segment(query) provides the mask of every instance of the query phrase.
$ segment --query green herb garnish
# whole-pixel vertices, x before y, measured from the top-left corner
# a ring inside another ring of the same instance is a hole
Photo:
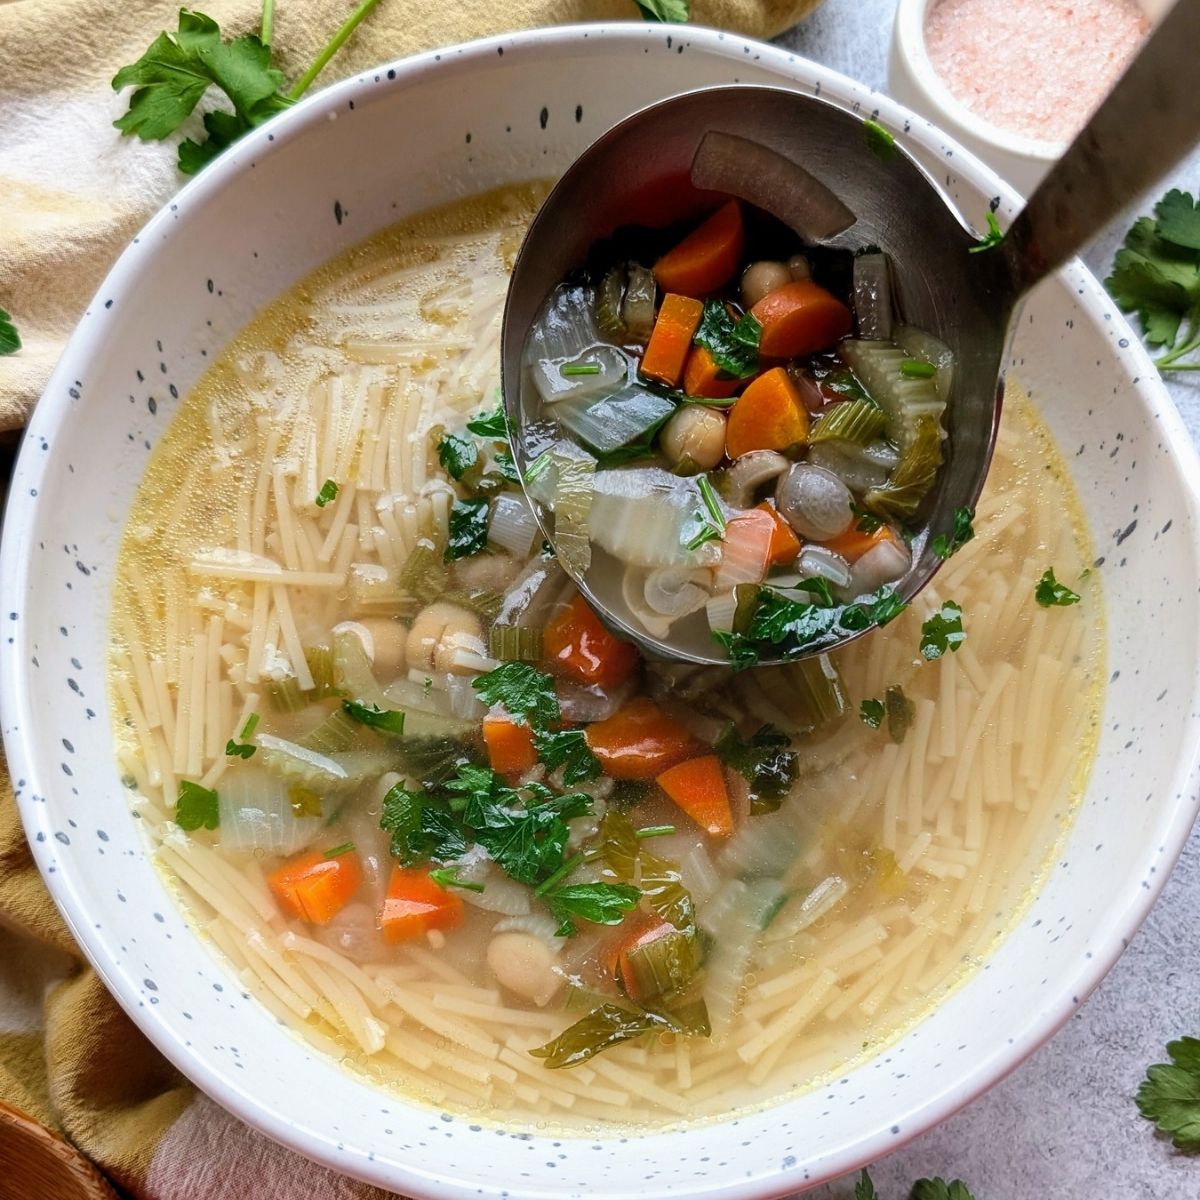
[[[501,405],[497,404],[496,407],[481,414],[467,423],[467,429],[481,438],[500,441],[506,440],[509,434],[509,428],[506,416]]]
[[[880,728],[885,716],[885,708],[882,701],[874,699],[866,699],[860,703],[860,719],[870,727],[876,729]]]
[[[900,373],[903,378],[910,379],[927,379],[936,377],[936,369],[934,365],[924,360],[910,358],[902,360],[900,367]]]
[[[978,239],[977,244],[969,248],[968,253],[977,253],[985,251],[994,247],[1003,241],[1004,234],[993,211],[989,210],[986,215],[988,231],[982,238]]]
[[[915,717],[915,705],[907,698],[901,686],[888,686],[885,692],[884,705],[887,716],[888,732],[891,740],[897,744],[902,743]]]
[[[456,869],[450,868],[437,868],[429,871],[429,877],[436,883],[443,888],[455,887],[477,893],[484,893],[485,885],[475,882],[460,879]]]
[[[1171,1062],[1148,1067],[1146,1078],[1139,1087],[1136,1096],[1137,1107],[1143,1117],[1154,1122],[1162,1133],[1169,1136],[1176,1148],[1186,1151],[1200,1151],[1200,1038],[1185,1037],[1168,1043],[1166,1049]]]
[[[339,492],[339,486],[333,479],[327,479],[323,484],[315,499],[315,503],[317,507],[324,508],[336,498]]]
[[[690,0],[633,0],[645,20],[649,22],[670,23],[684,23],[690,20]]]
[[[897,155],[894,135],[876,120],[869,118],[864,121],[864,130],[866,145],[881,161],[886,162],[892,161]]]
[[[935,555],[942,560],[948,559],[975,536],[973,526],[974,510],[966,507],[960,507],[955,510],[951,535],[939,534],[933,539],[932,548]]]
[[[565,363],[560,366],[560,373],[565,377],[598,375],[602,371],[599,363]]]
[[[358,701],[342,700],[342,711],[353,720],[374,729],[400,737],[404,729],[405,714],[400,711],[383,709],[374,704],[364,704]]]
[[[9,314],[4,310],[0,308],[0,356],[10,355],[21,349],[22,343],[18,332]]]
[[[717,366],[727,375],[743,378],[755,374],[759,366],[759,349],[762,325],[750,312],[735,321],[723,301],[712,299],[705,302],[702,319],[694,337],[694,343],[708,350]]]
[[[1036,602],[1043,607],[1059,606],[1064,607],[1079,603],[1081,598],[1079,594],[1057,581],[1052,567],[1046,570],[1035,586],[1034,594]]]
[[[383,798],[380,824],[382,829],[391,835],[390,852],[403,866],[410,866],[428,859],[444,862],[462,857],[468,851],[468,841],[457,817],[447,799],[429,793],[409,790],[402,784],[395,784]]]
[[[353,842],[346,842],[323,852],[323,857],[327,859],[337,858],[344,854],[354,851],[356,847]]]
[[[587,744],[583,730],[578,728],[559,730],[537,730],[534,735],[534,746],[539,758],[549,772],[563,767],[563,784],[569,786],[598,777],[602,772],[602,766]]]
[[[111,81],[114,91],[135,87],[127,112],[112,123],[125,135],[134,135],[146,141],[159,141],[177,132],[212,85],[225,95],[234,110],[216,109],[203,115],[205,139],[198,142],[189,137],[178,145],[178,168],[184,174],[194,174],[248,131],[294,104],[379,0],[362,0],[289,91],[283,91],[283,74],[271,65],[271,3],[265,4],[261,31],[224,41],[216,21],[201,13],[181,8],[176,32],[161,32],[139,60],[120,69]]]
[[[922,656],[927,660],[935,660],[948,651],[955,652],[965,640],[966,635],[963,629],[961,608],[955,601],[945,601],[940,608],[923,623],[920,647]]]
[[[443,561],[447,563],[479,553],[486,548],[489,517],[488,500],[481,498],[454,501],[449,516],[449,538],[443,553]]]
[[[548,729],[560,721],[560,712],[553,677],[526,663],[510,662],[477,677],[471,685],[487,706],[501,704],[512,718],[519,723],[526,723],[536,728]]]
[[[174,816],[175,823],[184,831],[193,831],[202,827],[213,831],[219,826],[219,797],[216,791],[189,780],[180,780]]]
[[[575,919],[603,925],[616,925],[621,923],[627,914],[635,908],[641,895],[639,889],[630,885],[599,882],[564,886],[545,891],[543,896],[555,918],[561,923],[555,934],[562,937],[573,936],[576,932]]]
[[[437,452],[439,463],[455,481],[461,480],[466,472],[478,464],[478,450],[475,442],[458,434],[451,433],[444,436],[437,445]]]
[[[245,743],[239,743],[230,738],[226,743],[225,752],[226,757],[237,757],[244,760],[248,759],[254,755],[256,751],[256,746]]]
[[[791,749],[791,739],[781,731],[769,725],[762,726],[747,741],[743,741],[732,724],[717,739],[714,749],[723,764],[740,774],[750,786],[751,814],[756,815],[778,809],[799,776],[799,755]]]
[[[857,531],[870,534],[879,530],[885,524],[882,520],[857,506],[854,502],[851,502],[851,511],[858,519],[855,526]]]

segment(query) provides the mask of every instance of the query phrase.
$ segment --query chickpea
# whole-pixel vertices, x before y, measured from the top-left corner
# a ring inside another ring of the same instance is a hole
[[[674,467],[689,457],[699,470],[705,471],[715,467],[725,454],[726,419],[719,411],[699,405],[689,404],[677,409],[664,426],[660,439],[660,447]]]
[[[519,996],[532,1001],[539,1006],[547,1004],[562,986],[565,977],[554,969],[558,960],[552,949],[540,938],[524,932],[511,931],[496,935],[488,945],[486,956],[489,967],[499,983]]]
[[[749,309],[770,293],[792,281],[792,277],[787,266],[780,262],[764,260],[755,262],[746,268],[741,280],[741,294],[744,307]]]
[[[787,267],[791,280],[796,281],[807,280],[811,278],[811,266],[807,258],[802,254],[795,254],[787,262]]]
[[[418,614],[407,636],[406,653],[409,667],[418,671],[464,673],[466,669],[455,666],[451,660],[456,649],[469,649],[481,655],[484,651],[481,622],[473,613],[444,601],[436,601]]]

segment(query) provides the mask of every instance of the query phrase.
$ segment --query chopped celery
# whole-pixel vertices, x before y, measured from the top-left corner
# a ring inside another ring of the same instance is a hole
[[[323,795],[344,793],[360,785],[373,775],[381,774],[390,767],[390,754],[371,751],[352,751],[342,754],[323,754],[282,738],[260,733],[258,759],[267,770],[291,784],[297,784]]]
[[[794,700],[800,704],[813,729],[846,714],[849,704],[839,672],[828,654],[824,654],[799,661],[786,669]]]
[[[922,360],[935,368],[935,383],[940,400],[948,401],[953,384],[955,356],[946,344],[927,332],[910,326],[898,326],[893,333],[894,340],[910,358]]]
[[[610,456],[633,444],[640,446],[651,438],[676,409],[671,400],[637,383],[630,383],[611,393],[565,400],[556,405],[554,413],[561,425],[583,445],[600,456]]]
[[[443,594],[442,599],[457,606],[473,612],[485,620],[494,620],[499,613],[503,603],[503,596],[493,589],[470,588],[466,589],[454,589]]]
[[[945,402],[940,396],[934,379],[904,377],[901,366],[908,355],[890,342],[852,339],[845,339],[839,346],[839,352],[865,387],[870,396],[886,413],[888,420],[888,435],[904,452],[915,439],[921,423],[928,417],[940,431],[940,420],[945,408]]]
[[[887,423],[887,416],[881,408],[869,400],[860,399],[834,405],[814,426],[809,439],[811,445],[826,441],[846,441],[865,447],[883,432]]]
[[[556,482],[553,508],[555,516],[555,549],[561,564],[568,573],[578,578],[586,573],[591,563],[591,546],[589,520],[593,501],[596,462],[590,458],[578,458],[555,454]]]
[[[361,640],[352,629],[341,629],[334,633],[333,656],[336,687],[340,694],[350,699],[384,708],[390,707],[388,701],[372,673],[371,664]]]
[[[489,653],[492,658],[504,661],[514,661],[537,662],[541,660],[543,651],[543,630],[539,627],[528,627],[504,624],[494,624],[489,631]]]
[[[934,416],[924,416],[916,425],[912,439],[903,453],[901,460],[886,483],[865,493],[861,502],[862,508],[885,520],[911,520],[934,483],[942,460],[940,427]]]
[[[336,693],[334,673],[333,655],[330,647],[323,645],[305,648],[304,652],[305,660],[314,681],[316,696],[323,697]]]
[[[430,604],[440,596],[446,587],[447,572],[442,553],[431,541],[422,538],[409,555],[400,571],[399,582],[401,589],[424,604]]]
[[[624,1042],[651,1032],[671,1032],[673,1027],[666,1018],[644,1011],[636,1011],[611,1003],[605,1003],[569,1027],[549,1043],[529,1051],[533,1057],[541,1058],[548,1069],[570,1068],[586,1061],[605,1050]]]
[[[279,679],[269,679],[265,681],[265,688],[271,707],[280,712],[296,712],[306,707],[314,698],[314,694],[302,690],[295,675]]]
[[[647,342],[655,324],[656,283],[651,270],[637,263],[630,263],[628,269],[628,282],[621,308],[621,317],[629,336],[636,341]]]
[[[323,720],[297,741],[300,746],[324,754],[335,753],[351,749],[359,740],[360,728],[340,707],[333,711]]]
[[[744,583],[737,585],[734,589],[736,600],[732,625],[732,632],[744,635],[748,630],[758,602],[760,588],[757,584]]]
[[[696,938],[676,930],[671,930],[648,942],[637,945],[627,952],[623,960],[622,986],[629,995],[643,1001],[652,1001],[679,993],[692,982],[699,964]]]
[[[404,772],[427,788],[437,787],[456,774],[461,766],[472,763],[474,759],[467,746],[455,739],[447,737],[416,737],[408,736],[395,743],[393,748],[398,755]]]
[[[596,294],[596,315],[598,327],[603,335],[615,341],[621,341],[626,331],[621,313],[621,309],[625,288],[625,270],[620,266],[614,265],[604,274]]]

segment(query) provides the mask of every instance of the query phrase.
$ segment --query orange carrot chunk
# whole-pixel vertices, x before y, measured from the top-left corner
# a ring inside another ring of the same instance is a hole
[[[869,533],[858,530],[855,525],[851,525],[845,532],[822,543],[826,547],[845,558],[850,562],[854,562],[876,546],[886,541],[896,541],[895,535],[889,526],[882,525],[874,531]]]
[[[483,721],[482,730],[491,768],[500,775],[520,775],[532,768],[538,762],[531,727],[500,717],[488,717]]]
[[[774,526],[769,551],[769,566],[778,566],[792,563],[800,552],[801,542],[790,525],[770,501],[763,501],[757,508],[765,512],[771,517]]]
[[[704,297],[721,287],[733,277],[742,257],[745,239],[740,204],[735,200],[731,200],[715,211],[697,228],[654,264],[653,272],[658,283],[666,291],[693,297]]]
[[[703,314],[703,303],[685,296],[668,292],[663,301],[650,338],[642,357],[639,370],[642,375],[659,381],[669,387],[676,387],[683,373],[686,360]]]
[[[687,358],[683,378],[683,390],[687,396],[715,399],[730,398],[748,381],[744,378],[724,375],[707,348],[694,344]]]
[[[379,918],[381,935],[386,943],[393,944],[418,938],[431,930],[445,930],[458,926],[464,917],[461,897],[436,884],[425,870],[397,867],[393,869]]]
[[[783,451],[806,442],[809,428],[809,418],[797,388],[784,368],[776,367],[759,376],[747,387],[730,411],[726,433],[726,452],[731,459],[756,450],[770,450]]]
[[[850,310],[828,291],[810,280],[798,280],[772,291],[751,308],[751,312],[761,324],[760,353],[765,357],[786,358],[811,354],[829,347],[851,331],[853,320]]]
[[[601,622],[582,596],[577,595],[553,616],[544,631],[543,645],[546,662],[558,673],[584,685],[614,688],[625,682],[637,668],[639,656],[634,645],[616,638]]]
[[[315,924],[326,924],[341,910],[357,891],[362,881],[362,872],[357,854],[351,849],[330,858],[320,851],[306,852],[286,862],[268,876],[268,884],[280,908],[286,915],[303,919]]]
[[[713,837],[728,837],[733,831],[733,820],[730,800],[720,759],[713,754],[682,762],[657,776],[656,782],[677,806]]]
[[[636,697],[611,716],[588,726],[585,731],[586,741],[608,775],[614,779],[650,780],[694,753],[694,743],[688,731],[646,697]]]

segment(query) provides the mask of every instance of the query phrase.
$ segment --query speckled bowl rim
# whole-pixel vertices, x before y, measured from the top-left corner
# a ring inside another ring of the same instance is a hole
[[[130,279],[151,263],[177,209],[199,205],[262,159],[374,87],[402,87],[429,76],[470,75],[478,64],[507,49],[539,56],[585,41],[625,40],[640,49],[647,37],[673,36],[735,65],[749,55],[795,85],[819,88],[825,98],[861,109],[868,101],[877,116],[928,155],[954,154],[956,172],[999,200],[999,210],[1011,215],[1019,205],[1018,195],[978,159],[923,118],[841,74],[764,43],[708,28],[596,23],[507,34],[423,53],[353,77],[314,95],[246,137],[190,183],[152,219],[115,264],[96,297],[122,297]],[[1180,854],[1196,816],[1200,778],[1200,666],[1195,665],[1186,724],[1191,750],[1176,763],[1170,782],[1169,816],[1140,836],[1145,843],[1143,880],[1094,932],[1093,954],[1064,971],[1047,1004],[1029,1015],[1020,1034],[982,1058],[952,1083],[931,1088],[926,1100],[903,1113],[904,1130],[879,1130],[807,1164],[803,1158],[755,1178],[714,1177],[689,1189],[687,1195],[708,1200],[760,1200],[804,1190],[869,1163],[944,1120],[1006,1076],[1054,1034],[1109,971],[1153,906]],[[167,1008],[141,1005],[138,982],[119,961],[110,933],[93,929],[69,868],[43,877],[70,929],[107,987],[151,1042],[204,1092],[255,1129],[317,1162],[376,1184],[447,1200],[467,1200],[480,1194],[509,1195],[500,1180],[486,1194],[455,1179],[394,1162],[382,1163],[356,1148],[338,1145],[329,1132],[293,1123],[265,1106],[224,1061],[206,1059],[185,1044],[185,1032]],[[30,586],[26,538],[48,457],[31,451],[70,417],[69,383],[106,334],[89,309],[72,337],[31,420],[11,484],[0,547],[0,575],[13,596],[26,596]],[[1188,507],[1193,552],[1200,558],[1200,456],[1138,338],[1117,313],[1107,328],[1110,336],[1128,339],[1133,390],[1163,436],[1163,452],[1174,462]],[[25,685],[30,663],[22,621],[11,646],[0,645],[0,727],[24,729],[32,717]],[[31,759],[21,737],[5,736],[11,776],[27,782],[18,801],[29,841],[54,833],[41,805],[30,803],[55,764]],[[1099,283],[1078,260],[1064,269],[1084,308],[1097,310],[1110,304]],[[520,1189],[525,1197],[553,1197],[565,1194],[545,1177]],[[196,936],[197,953],[211,954]],[[606,1195],[642,1195],[639,1190]]]

